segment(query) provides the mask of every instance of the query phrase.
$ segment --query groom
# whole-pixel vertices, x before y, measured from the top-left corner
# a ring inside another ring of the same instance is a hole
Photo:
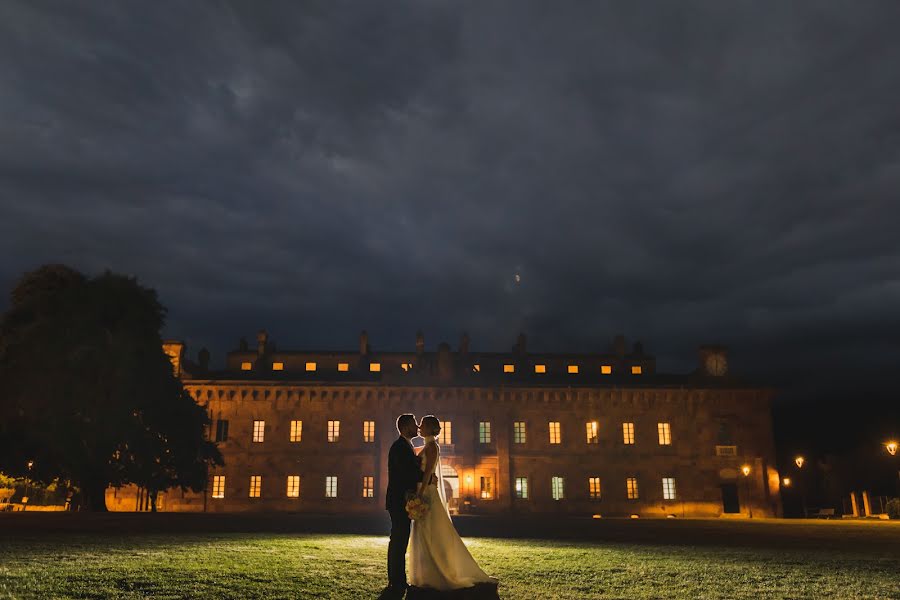
[[[406,562],[405,558],[410,536],[411,522],[405,508],[407,494],[416,492],[417,483],[423,479],[418,457],[414,453],[411,439],[417,435],[418,427],[414,414],[404,414],[398,417],[396,424],[399,436],[390,448],[388,458],[388,483],[386,497],[386,508],[389,512],[391,520],[391,529],[388,550],[388,571],[389,585],[385,590],[402,598],[408,585],[406,575]]]

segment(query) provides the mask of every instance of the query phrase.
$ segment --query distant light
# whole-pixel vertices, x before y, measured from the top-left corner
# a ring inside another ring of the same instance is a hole
[[[797,456],[794,461],[798,468],[802,468],[805,461],[805,458],[802,456]]]
[[[519,273],[516,273],[514,277],[515,281],[517,284],[521,282],[521,277]]]
[[[751,467],[748,465],[742,465],[741,470],[744,475],[745,476],[749,476],[749,475],[751,471]]]
[[[792,486],[791,485],[791,480],[789,477],[785,477],[783,480],[783,486],[788,487]]]
[[[666,518],[670,519],[674,519],[678,517],[674,514],[667,514]]]
[[[593,514],[592,517],[594,519],[600,519],[603,517],[599,514]]]
[[[640,515],[636,514],[631,514],[630,517],[632,519],[639,519],[640,517]]]
[[[889,441],[889,442],[885,444],[885,446],[890,455],[892,456],[896,455],[898,448],[898,442],[894,441]]]

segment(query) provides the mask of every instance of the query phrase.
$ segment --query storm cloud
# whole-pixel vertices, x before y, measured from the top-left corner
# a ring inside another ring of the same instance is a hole
[[[548,351],[603,351],[617,332],[642,341],[664,372],[693,369],[697,344],[717,342],[731,347],[733,370],[788,389],[832,389],[832,379],[853,386],[894,376],[900,332],[900,202],[900,3],[784,2],[496,3],[420,0],[407,2],[3,3],[0,7],[0,152],[0,286],[7,291],[21,273],[45,262],[63,262],[90,273],[107,269],[132,274],[157,290],[170,312],[167,335],[187,340],[191,352],[208,345],[219,364],[240,337],[266,327],[282,348],[352,348],[364,327],[376,349],[412,349],[416,329],[424,329],[429,347],[468,331],[477,350],[507,350],[520,330],[529,334],[529,348]]]

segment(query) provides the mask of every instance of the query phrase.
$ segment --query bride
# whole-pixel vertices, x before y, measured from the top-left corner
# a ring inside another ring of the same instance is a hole
[[[497,580],[485,574],[468,551],[450,519],[440,467],[440,451],[435,439],[441,429],[439,420],[433,414],[422,418],[420,425],[420,434],[425,440],[421,461],[424,474],[417,492],[430,503],[430,508],[424,517],[413,522],[410,547],[410,582],[413,586],[436,589],[441,591],[471,587],[480,583],[496,584]]]

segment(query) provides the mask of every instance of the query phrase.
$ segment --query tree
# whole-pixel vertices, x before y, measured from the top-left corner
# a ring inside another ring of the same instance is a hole
[[[196,489],[203,484],[197,480],[210,462],[222,462],[216,447],[203,438],[208,416],[184,390],[162,348],[161,331],[166,313],[153,290],[139,285],[136,279],[107,272],[91,279],[64,265],[47,265],[23,276],[11,294],[12,305],[0,322],[0,470],[14,476],[28,475],[37,481],[68,480],[81,490],[87,509],[105,511],[105,488],[147,478],[149,461],[163,466],[167,476],[154,478],[154,485],[180,485]]]

